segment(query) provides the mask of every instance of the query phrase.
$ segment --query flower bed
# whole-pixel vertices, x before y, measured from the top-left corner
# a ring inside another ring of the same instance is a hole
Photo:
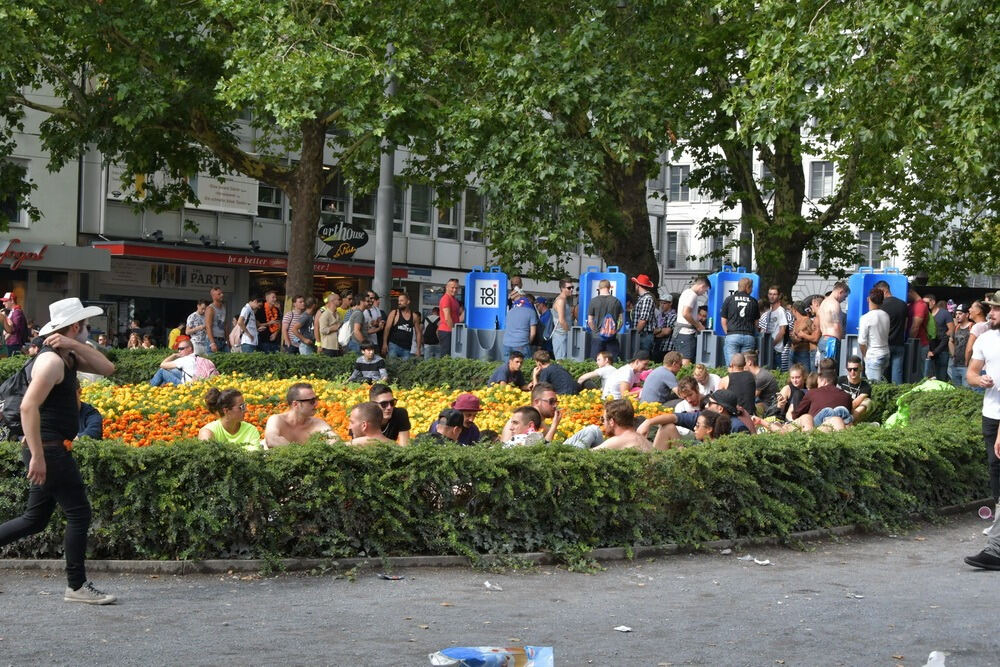
[[[279,379],[274,377],[254,378],[238,374],[231,374],[196,383],[155,387],[144,384],[118,386],[102,383],[83,388],[83,400],[94,406],[104,417],[104,434],[106,439],[117,439],[135,447],[197,436],[199,428],[215,418],[203,405],[203,396],[209,387],[236,387],[242,391],[248,407],[245,419],[262,430],[269,416],[285,409],[284,398],[287,388],[296,382],[311,382],[320,400],[317,404],[317,416],[327,421],[342,438],[348,437],[347,412],[353,405],[368,400],[368,386],[348,385],[312,377]],[[413,388],[393,390],[399,406],[407,409],[410,416],[413,436],[426,433],[442,409],[449,407],[462,390]],[[495,385],[471,392],[480,398],[483,410],[475,421],[481,430],[491,429],[499,432],[514,409],[530,403],[530,393],[511,387]],[[560,437],[565,438],[587,424],[598,424],[604,409],[599,390],[585,390],[580,395],[559,397],[563,415],[558,431]],[[659,406],[639,405],[639,411],[650,415],[660,412]]]

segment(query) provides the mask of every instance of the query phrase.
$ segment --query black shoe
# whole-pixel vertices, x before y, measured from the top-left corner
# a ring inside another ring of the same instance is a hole
[[[985,551],[983,551],[974,556],[967,557],[963,560],[968,565],[979,568],[991,570],[1000,570],[1000,557],[995,556],[990,554]]]

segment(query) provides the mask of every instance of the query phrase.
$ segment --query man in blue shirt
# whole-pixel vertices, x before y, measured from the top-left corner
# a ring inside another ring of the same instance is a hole
[[[528,390],[521,369],[524,357],[520,351],[511,351],[508,360],[500,365],[489,378],[486,385],[501,384],[509,384],[524,390]]]
[[[530,342],[535,336],[539,323],[539,319],[536,311],[529,299],[517,291],[514,304],[507,313],[503,344],[503,360],[508,360],[513,351],[518,351],[525,357],[531,354]]]
[[[659,403],[663,404],[680,402],[674,391],[677,386],[676,374],[682,366],[682,355],[676,351],[669,351],[664,357],[663,364],[651,372],[646,378],[639,398],[640,402]]]

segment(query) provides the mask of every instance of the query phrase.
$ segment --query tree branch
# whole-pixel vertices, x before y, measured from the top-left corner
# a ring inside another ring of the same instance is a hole
[[[21,95],[6,95],[6,102],[17,104],[58,117],[70,119],[82,123],[82,119],[78,113],[64,107],[54,107],[33,101]]]

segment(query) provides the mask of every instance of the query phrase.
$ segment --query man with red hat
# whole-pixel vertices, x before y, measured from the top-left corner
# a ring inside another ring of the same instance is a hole
[[[26,318],[20,305],[17,304],[15,295],[8,291],[2,297],[3,307],[7,313],[3,321],[4,329],[6,333],[6,345],[10,355],[20,352],[29,339],[29,333]]]
[[[462,413],[464,420],[461,431],[456,442],[461,445],[475,445],[481,440],[481,433],[474,421],[481,409],[480,399],[471,393],[463,393],[451,404],[452,408]],[[437,432],[438,424],[436,420],[431,426],[429,432],[433,434]]]
[[[654,285],[648,275],[640,274],[631,280],[636,286],[636,290],[639,296],[636,302],[633,313],[633,320],[635,329],[638,333],[638,349],[651,352],[653,345],[654,334],[653,327],[653,320],[656,307],[655,300],[653,295]]]

